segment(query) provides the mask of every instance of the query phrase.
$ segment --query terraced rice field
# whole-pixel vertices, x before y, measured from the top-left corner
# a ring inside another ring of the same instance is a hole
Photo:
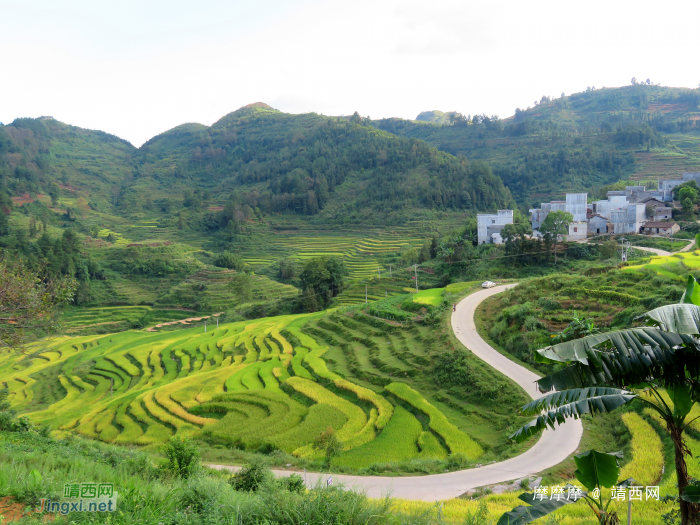
[[[385,275],[389,273],[389,267],[382,261],[387,255],[396,253],[405,247],[417,247],[423,243],[423,239],[401,234],[381,233],[371,236],[325,236],[321,235],[311,236],[285,233],[266,240],[266,246],[251,245],[244,248],[244,258],[247,263],[253,265],[267,265],[280,258],[288,258],[301,261],[322,255],[343,257],[350,272],[350,279],[359,279],[378,276],[380,271]]]
[[[63,337],[41,343],[30,355],[15,356],[5,353],[0,361],[0,385],[9,387],[11,404],[35,422],[107,442],[157,446],[174,434],[203,438],[209,442],[254,448],[271,445],[299,456],[314,457],[321,453],[313,449],[312,441],[330,425],[343,443],[344,452],[334,460],[339,464],[356,467],[417,457],[443,457],[457,452],[475,460],[484,452],[480,445],[414,388],[400,381],[414,376],[427,351],[420,331],[389,326],[386,332],[373,328],[377,321],[356,311],[353,316],[330,313],[285,316],[226,324],[205,334],[201,327],[163,333],[125,332],[103,336]],[[358,383],[346,380],[352,376],[363,378]],[[394,437],[401,436],[400,447]]]
[[[692,252],[675,253],[669,256],[655,256],[651,257],[649,262],[639,265],[630,266],[623,268],[623,271],[630,272],[638,272],[644,269],[651,270],[658,274],[680,281],[686,281],[688,273],[696,274],[700,269],[700,250],[696,250]]]
[[[99,307],[89,308],[73,308],[63,311],[63,323],[67,333],[75,333],[86,328],[93,328],[101,326],[109,327],[112,332],[117,324],[122,329],[131,328],[134,323],[144,320],[148,326],[160,323],[182,319],[192,316],[192,312],[183,310],[154,309],[148,305],[136,306]]]
[[[206,267],[175,286],[156,301],[156,306],[163,307],[177,307],[182,304],[191,304],[193,292],[198,293],[206,311],[225,311],[241,304],[231,288],[232,281],[237,272],[228,269],[212,267]],[[299,290],[293,286],[280,283],[264,276],[254,275],[252,279],[252,286],[250,303],[271,301],[298,296]]]

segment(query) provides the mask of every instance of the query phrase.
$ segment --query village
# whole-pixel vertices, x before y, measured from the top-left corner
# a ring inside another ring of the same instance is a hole
[[[680,209],[680,203],[674,201],[673,189],[680,185],[692,181],[700,185],[700,172],[685,172],[680,179],[659,180],[657,190],[648,189],[644,186],[626,186],[624,190],[613,190],[606,193],[606,199],[589,202],[588,193],[566,193],[565,200],[557,200],[542,204],[539,208],[529,209],[530,220],[535,238],[541,236],[540,228],[549,214],[556,211],[569,212],[573,218],[568,226],[568,234],[562,236],[563,241],[581,241],[596,235],[639,234],[657,235],[671,237],[680,230],[680,226],[673,219],[673,209]],[[478,244],[503,244],[502,230],[506,224],[514,224],[514,210],[498,210],[495,214],[477,214],[477,230]]]

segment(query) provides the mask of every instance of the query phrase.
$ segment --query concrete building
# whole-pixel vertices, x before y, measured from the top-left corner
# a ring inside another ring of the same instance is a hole
[[[643,204],[630,204],[627,206],[628,216],[628,231],[625,233],[640,233],[643,225],[646,221],[646,206]]]
[[[541,203],[541,207],[537,209],[530,209],[532,226],[533,230],[538,230],[550,212],[557,211],[565,211],[572,214],[574,222],[582,222],[586,221],[587,215],[587,193],[567,193],[565,201],[552,201],[548,203]]]
[[[506,224],[513,224],[513,210],[498,210],[496,214],[477,214],[477,224],[478,244],[494,243],[499,244],[503,242],[500,233],[503,228]]]
[[[566,193],[566,206],[565,210],[573,215],[574,222],[581,222],[586,220],[587,198],[587,193]]]
[[[677,223],[673,222],[648,222],[644,224],[643,233],[670,236],[681,230]]]
[[[584,240],[587,238],[588,228],[588,223],[585,221],[578,221],[572,222],[569,226],[566,241],[573,241]]]
[[[700,187],[700,172],[687,172],[682,174],[682,179],[658,180],[659,190],[663,195],[661,199],[666,202],[670,202],[673,200],[672,189],[688,181],[694,180]]]
[[[598,214],[594,214],[589,218],[588,227],[588,231],[592,234],[596,235],[603,234],[607,234],[607,225],[608,219]]]
[[[657,207],[653,208],[653,212],[650,218],[651,220],[657,222],[672,219],[672,213],[673,207]]]

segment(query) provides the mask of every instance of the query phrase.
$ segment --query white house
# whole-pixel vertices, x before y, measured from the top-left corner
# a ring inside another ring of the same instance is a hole
[[[513,224],[513,210],[498,210],[496,214],[477,214],[477,224],[478,244],[494,243],[499,244],[503,242],[500,233],[503,228],[506,224]]]

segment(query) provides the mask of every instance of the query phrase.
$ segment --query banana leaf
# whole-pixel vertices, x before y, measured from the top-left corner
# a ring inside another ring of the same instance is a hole
[[[689,414],[693,406],[694,402],[693,398],[691,396],[691,386],[686,384],[678,384],[667,387],[667,391],[674,405],[674,409],[673,416],[683,419]]]
[[[594,490],[597,487],[602,487],[609,488],[616,485],[620,471],[619,462],[622,458],[622,452],[605,453],[594,450],[590,450],[581,454],[573,456],[577,469],[574,473],[577,479],[590,491]]]
[[[681,499],[688,502],[695,503],[700,503],[700,486],[696,485],[690,485],[685,488],[683,493],[681,495]]]
[[[680,303],[692,304],[700,306],[700,285],[697,281],[692,275],[688,275],[686,290],[681,298]]]
[[[561,391],[563,400],[568,396],[577,400],[572,402],[558,406],[554,409],[542,414],[522,427],[508,438],[519,443],[538,433],[548,427],[554,429],[556,424],[563,424],[567,418],[573,417],[577,419],[586,414],[608,413],[638,397],[633,394],[622,394],[618,393],[607,395],[595,395],[586,398],[582,393],[583,389],[577,389],[570,394]],[[588,389],[596,393],[600,389]]]
[[[574,503],[587,495],[584,491],[577,499],[567,499],[566,494],[560,499],[550,499],[546,497],[541,500],[536,500],[534,494],[528,493],[521,494],[518,498],[528,504],[528,506],[518,506],[509,512],[503,514],[496,525],[523,525],[531,522],[553,512],[566,505]],[[566,492],[574,486],[568,484],[563,488]]]
[[[544,396],[525,405],[519,410],[520,414],[528,416],[539,414],[544,410],[548,410],[584,400],[593,400],[607,396],[620,395],[633,395],[633,393],[622,389],[599,387],[590,387],[588,388],[575,388],[557,392]]]
[[[572,363],[577,362],[587,366],[601,367],[602,352],[613,350],[626,354],[632,349],[640,351],[646,346],[652,346],[664,349],[672,348],[683,343],[683,338],[676,334],[666,332],[654,327],[642,327],[597,334],[547,347],[536,351],[535,358],[536,362],[553,364],[560,363]]]
[[[652,323],[662,331],[678,334],[683,334],[696,335],[700,334],[700,307],[694,304],[682,303],[662,306],[646,313],[643,317],[647,318],[648,322]]]

